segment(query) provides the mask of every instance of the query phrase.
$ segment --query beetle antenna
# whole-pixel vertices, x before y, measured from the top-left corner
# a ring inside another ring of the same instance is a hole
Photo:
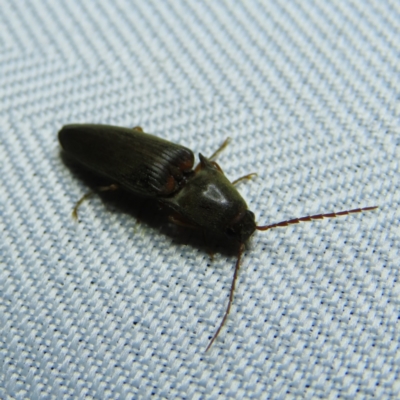
[[[263,226],[256,226],[257,230],[263,231],[277,227],[283,227],[302,222],[306,222],[319,219],[328,218],[334,218],[340,216],[352,214],[367,211],[373,210],[378,208],[378,206],[371,206],[373,207],[358,208],[356,209],[330,213],[324,214],[320,214],[298,218],[292,219],[269,225]]]
[[[206,349],[206,353],[208,351],[215,340],[218,336],[227,318],[230,311],[233,300],[233,296],[236,282],[240,265],[240,262],[242,254],[244,250],[244,245],[243,242],[240,246],[236,263],[230,291],[228,303],[225,313],[219,326],[217,330],[212,338],[209,343]]]
[[[283,227],[302,222],[306,222],[319,219],[328,218],[333,218],[341,216],[373,210],[378,208],[378,206],[368,207],[360,208],[338,212],[334,212],[325,214],[320,214],[314,215],[288,220],[273,224],[264,226],[256,226],[257,230],[263,231],[277,227]],[[244,244],[241,244],[240,246],[236,263],[230,291],[229,298],[225,313],[217,330],[210,341],[206,349],[206,353],[209,350],[215,340],[218,336],[221,330],[225,323],[230,311],[233,300],[233,297],[241,259],[244,249]]]

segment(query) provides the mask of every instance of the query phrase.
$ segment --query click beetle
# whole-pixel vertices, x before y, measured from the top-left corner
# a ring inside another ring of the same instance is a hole
[[[120,188],[135,194],[156,199],[171,211],[171,220],[180,225],[193,227],[218,236],[223,236],[237,244],[237,257],[227,307],[218,328],[208,344],[206,351],[209,349],[221,330],[230,311],[242,253],[246,242],[256,230],[263,231],[277,227],[281,227],[317,219],[329,218],[376,209],[376,206],[361,208],[333,213],[321,214],[297,218],[265,226],[257,226],[254,213],[249,210],[246,203],[235,187],[238,182],[249,178],[256,174],[249,174],[231,182],[224,174],[221,168],[214,160],[219,153],[227,144],[227,139],[209,159],[199,153],[200,163],[194,168],[195,157],[192,151],[185,147],[146,133],[140,127],[130,128],[90,124],[71,124],[63,127],[59,132],[59,141],[64,151],[80,164],[99,175],[108,178],[113,184],[100,190],[109,190]],[[74,211],[75,216],[78,207],[88,194],[77,203]]]

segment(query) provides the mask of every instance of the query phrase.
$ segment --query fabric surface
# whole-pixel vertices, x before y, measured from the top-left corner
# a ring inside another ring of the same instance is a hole
[[[400,2],[364,0],[319,2],[315,0],[249,1],[47,1],[1,0],[0,13],[0,399],[78,398],[175,398],[180,399],[255,398],[398,398],[400,394],[399,174],[400,112]],[[220,322],[227,302],[236,257],[219,248],[211,259],[208,247],[193,232],[171,226],[155,206],[118,201],[111,192],[81,205],[78,224],[70,215],[74,204],[94,184],[62,159],[56,133],[67,123],[97,123],[142,127],[147,131],[209,156],[229,136],[233,141],[217,160],[230,180],[255,171],[258,176],[237,186],[261,225],[305,215],[378,205],[377,211],[255,233],[244,254],[231,313],[218,339],[206,354],[205,349]]]

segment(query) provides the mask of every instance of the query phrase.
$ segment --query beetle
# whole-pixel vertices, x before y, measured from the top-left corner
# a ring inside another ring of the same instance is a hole
[[[135,194],[156,199],[171,210],[170,219],[177,224],[200,229],[207,233],[228,238],[228,240],[237,244],[237,257],[230,289],[228,302],[222,319],[206,350],[210,348],[222,329],[230,311],[242,254],[246,243],[256,230],[262,231],[318,219],[329,218],[372,210],[378,206],[359,208],[338,212],[306,216],[259,227],[255,221],[255,216],[235,187],[238,182],[252,177],[255,173],[246,175],[232,182],[225,176],[221,168],[213,159],[228,145],[229,138],[208,158],[199,153],[200,163],[194,168],[194,154],[190,149],[144,132],[140,127],[128,128],[106,125],[84,124],[71,124],[63,126],[58,135],[61,146],[65,153],[77,162],[95,173],[108,179],[114,184],[99,189],[104,191],[120,188]],[[92,193],[87,193],[76,203],[73,213],[76,218],[79,205]]]

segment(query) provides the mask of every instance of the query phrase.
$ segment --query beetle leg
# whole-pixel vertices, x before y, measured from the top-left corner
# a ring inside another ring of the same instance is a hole
[[[208,160],[212,162],[212,163],[219,171],[223,173],[223,172],[220,166],[214,161],[211,160],[215,159],[218,156],[220,152],[221,152],[226,148],[232,138],[229,137],[224,140],[224,141],[220,146],[208,159]],[[200,169],[201,171],[201,161],[195,168],[195,172],[198,172]]]
[[[213,161],[210,162],[222,173],[223,173],[223,170],[222,169],[217,162]]]
[[[192,229],[198,229],[198,227],[188,222],[181,217],[180,214],[175,213],[175,214],[169,216],[169,221],[179,226]]]
[[[202,230],[203,240],[205,244],[207,253],[209,256],[211,261],[215,260],[214,259],[215,253],[216,252],[211,249],[212,245],[210,243],[209,239],[207,235],[207,233],[204,229]]]
[[[231,139],[229,136],[220,146],[209,158],[209,160],[215,159],[219,154],[222,151],[226,148],[229,143]]]
[[[200,228],[198,226],[190,223],[183,219],[178,213],[171,215],[168,217],[170,222],[182,227],[197,230]],[[206,233],[204,230],[202,232],[204,241],[207,247],[209,246]],[[208,249],[207,252],[211,260],[213,260],[214,256],[215,253]]]
[[[240,182],[244,180],[249,180],[258,175],[256,174],[258,173],[252,173],[248,174],[237,179],[232,182],[233,185],[235,185]]]
[[[144,132],[142,127],[138,126],[136,126],[131,129],[139,132],[143,132],[142,133]]]
[[[74,208],[72,212],[72,214],[73,218],[77,220],[78,218],[78,210],[81,204],[86,200],[96,193],[96,191],[92,191],[88,192],[79,199]],[[102,192],[109,191],[113,191],[119,189],[118,185],[114,184],[112,184],[108,186],[102,186],[98,188],[98,191]]]

